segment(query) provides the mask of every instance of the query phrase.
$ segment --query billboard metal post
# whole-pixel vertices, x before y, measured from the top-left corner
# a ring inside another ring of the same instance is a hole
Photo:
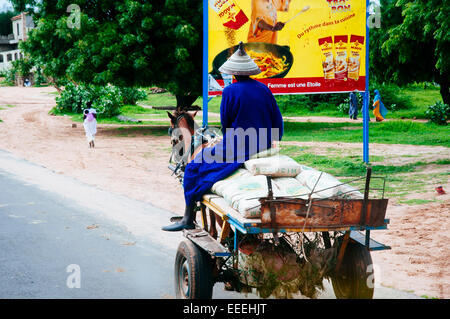
[[[202,81],[203,85],[202,89],[203,101],[202,109],[203,115],[203,127],[208,127],[208,97],[209,93],[208,76],[208,48],[209,42],[208,35],[209,37],[208,31],[209,27],[208,10],[209,10],[208,5],[208,0],[203,0],[203,60]]]
[[[368,164],[369,162],[369,123],[370,119],[369,112],[370,99],[369,78],[369,19],[370,15],[369,10],[370,1],[366,0],[366,55],[365,60],[366,68],[365,89],[363,109],[363,161]]]

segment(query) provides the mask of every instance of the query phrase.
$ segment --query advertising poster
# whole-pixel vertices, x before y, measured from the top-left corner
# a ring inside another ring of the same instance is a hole
[[[366,0],[209,0],[209,72],[220,85],[224,84],[222,76],[218,69],[235,50],[238,43],[242,41],[248,54],[254,59],[263,72],[253,78],[265,83],[274,94],[303,94],[349,92],[354,90],[365,91],[366,17]],[[219,95],[221,91],[212,91],[210,96]]]

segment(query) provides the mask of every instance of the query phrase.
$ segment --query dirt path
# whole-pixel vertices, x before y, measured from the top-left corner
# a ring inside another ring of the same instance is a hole
[[[52,116],[48,115],[48,111],[55,105],[54,95],[48,94],[55,90],[49,88],[0,88],[0,106],[9,104],[17,106],[11,108],[7,107],[0,111],[0,117],[3,121],[0,125],[1,139],[0,148],[56,171],[78,179],[88,184],[94,185],[116,193],[124,194],[136,199],[146,201],[174,212],[183,212],[183,196],[182,189],[178,182],[170,176],[168,168],[169,150],[170,141],[168,137],[144,136],[145,131],[140,131],[139,135],[134,138],[123,136],[124,132],[116,129],[121,125],[99,125],[95,149],[89,149],[88,144],[84,137],[84,130],[82,124],[78,122],[76,128],[72,127],[72,122],[68,117]]]
[[[72,127],[73,122],[67,117],[51,116],[47,113],[55,104],[53,88],[27,88],[9,87],[0,89],[0,137],[0,148],[33,162],[91,185],[136,199],[144,201],[173,212],[181,213],[184,208],[182,187],[171,175],[167,167],[170,152],[168,136],[145,135],[146,131],[142,129],[125,137],[124,130],[117,129],[122,125],[99,125],[95,149],[89,149],[81,122],[76,127]],[[392,250],[372,253],[374,262],[378,267],[381,284],[432,297],[450,298],[450,251],[447,244],[450,237],[450,194],[438,197],[441,202],[424,205],[413,206],[390,204],[387,215],[391,222],[387,231],[372,232],[374,238],[391,246]],[[371,144],[371,154],[384,156],[394,164],[414,162],[420,158],[428,161],[443,158],[450,158],[450,149],[443,147]],[[299,143],[316,149],[337,148],[352,154],[360,154],[362,145],[345,143]],[[436,193],[431,190],[425,194],[420,194],[425,198],[436,198]],[[390,154],[403,154],[404,156],[389,157]],[[443,187],[450,193],[450,184]]]

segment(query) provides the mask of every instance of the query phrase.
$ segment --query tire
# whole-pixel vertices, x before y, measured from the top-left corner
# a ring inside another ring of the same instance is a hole
[[[192,242],[186,239],[185,241],[181,242],[178,248],[175,260],[175,286],[176,298],[181,299],[211,299],[213,290],[212,265],[212,258]]]
[[[368,266],[372,264],[372,259],[369,250],[364,246],[358,243],[350,241],[347,246],[339,272],[334,274],[331,279],[334,292],[338,300],[339,299],[373,299],[374,287],[368,284],[369,275],[373,277],[373,272],[368,272]]]

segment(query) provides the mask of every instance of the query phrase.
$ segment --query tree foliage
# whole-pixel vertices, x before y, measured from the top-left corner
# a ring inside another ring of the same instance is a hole
[[[450,19],[450,0],[381,0],[381,9],[382,25],[381,29],[371,29],[371,70],[377,81],[394,82],[398,84],[405,84],[417,81],[434,81],[440,84],[442,98],[446,104],[450,104]]]
[[[67,83],[64,89],[56,100],[57,104],[54,111],[63,113],[66,112],[81,113],[88,106],[88,102],[90,102],[100,116],[104,118],[112,117],[120,113],[120,108],[126,104],[136,104],[137,101],[146,97],[146,93],[142,90],[134,88],[128,88],[118,87],[111,85],[101,86],[80,84],[79,86],[72,83]]]
[[[6,11],[8,12],[0,12],[0,35],[8,35],[13,33],[11,19],[13,17],[16,15],[15,12],[11,11]]]
[[[105,1],[91,0],[43,0],[36,3],[34,17],[37,28],[30,32],[29,39],[20,46],[28,53],[35,62],[42,67],[46,75],[54,79],[57,86],[68,80],[77,83],[100,85],[112,84],[124,87],[157,85],[165,88],[175,95],[181,104],[191,104],[201,93],[201,77],[202,53],[201,40],[202,20],[202,2],[187,0],[127,0],[121,1],[109,0]],[[79,28],[69,26],[76,13],[67,13],[67,7],[72,4],[76,4],[80,7],[79,18]]]

